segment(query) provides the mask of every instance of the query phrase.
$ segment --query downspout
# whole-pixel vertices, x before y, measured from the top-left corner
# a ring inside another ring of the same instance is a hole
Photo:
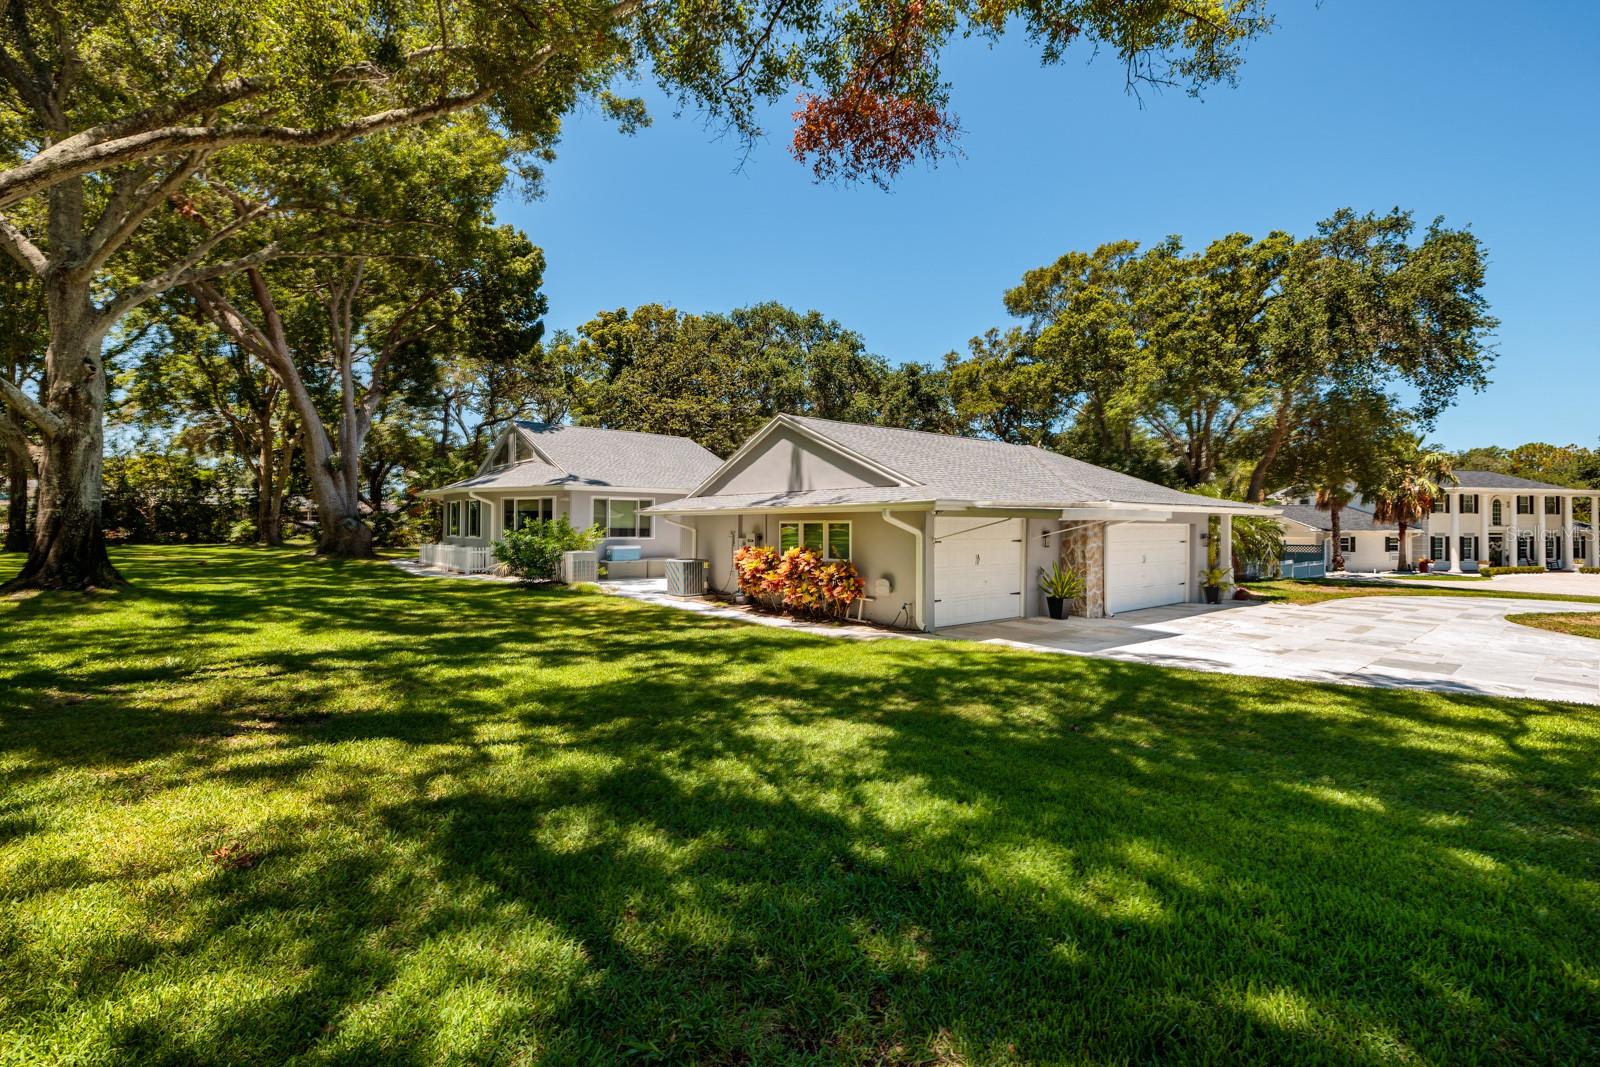
[[[925,538],[923,530],[893,516],[889,508],[881,510],[881,516],[886,523],[909,533],[913,536],[915,544],[915,586],[913,600],[913,619],[918,631],[926,631],[923,606],[924,586],[924,544]]]
[[[663,521],[678,528],[689,531],[691,535],[691,548],[689,558],[697,558],[698,531],[696,527],[679,521],[664,514],[659,516]]]

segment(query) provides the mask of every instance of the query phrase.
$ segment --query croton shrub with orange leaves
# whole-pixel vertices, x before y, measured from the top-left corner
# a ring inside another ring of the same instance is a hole
[[[740,590],[757,606],[769,611],[785,611],[806,617],[839,619],[845,617],[850,605],[864,596],[865,583],[853,563],[846,561],[826,561],[813,549],[798,546],[782,553],[771,545],[748,545],[736,550],[734,563]]]

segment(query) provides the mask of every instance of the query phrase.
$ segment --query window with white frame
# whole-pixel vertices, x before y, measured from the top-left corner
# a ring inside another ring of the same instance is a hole
[[[1464,494],[1459,497],[1461,514],[1477,514],[1479,511],[1479,497],[1474,494]]]
[[[555,499],[550,497],[508,499],[503,502],[503,530],[507,532],[520,529],[528,523],[535,521],[551,521],[555,515]]]
[[[1341,535],[1339,542],[1339,549],[1341,553],[1354,553],[1356,548],[1355,539],[1353,535]]]
[[[1442,493],[1432,499],[1431,510],[1434,513],[1450,513],[1450,497]]]
[[[1434,560],[1444,560],[1448,558],[1448,536],[1431,536],[1430,541],[1430,558]]]
[[[482,536],[482,503],[476,500],[465,503],[465,536],[471,538],[478,538]]]
[[[851,558],[852,538],[852,524],[848,521],[784,521],[779,523],[779,548],[782,553],[794,547],[803,546],[819,553],[823,558],[831,560],[847,560]]]
[[[461,501],[450,501],[446,506],[446,536],[459,536],[461,529]]]
[[[1497,498],[1491,502],[1491,525],[1504,525],[1503,516],[1503,504],[1501,500]]]
[[[636,498],[596,498],[593,503],[593,522],[602,528],[607,538],[653,538],[652,516],[643,513],[643,509],[653,505],[654,499]]]
[[[1516,510],[1518,515],[1530,515],[1534,514],[1534,497],[1531,495],[1518,495],[1516,499]]]
[[[1463,535],[1460,539],[1460,559],[1476,561],[1478,557],[1478,539],[1476,535]]]
[[[1558,496],[1546,496],[1544,499],[1544,513],[1548,516],[1556,516],[1562,514],[1562,498]]]
[[[1397,554],[1399,547],[1399,540],[1398,536],[1385,536],[1385,552],[1391,554]]]

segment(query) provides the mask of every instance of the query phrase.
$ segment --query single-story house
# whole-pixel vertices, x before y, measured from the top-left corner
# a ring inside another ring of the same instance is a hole
[[[1221,544],[1229,544],[1232,515],[1272,513],[1270,509],[1182,492],[1035,447],[779,414],[689,493],[647,509],[661,520],[691,531],[691,553],[709,561],[709,585],[719,593],[735,592],[734,554],[742,544],[810,545],[829,558],[852,560],[867,582],[866,619],[930,631],[962,624],[1041,615],[1047,611],[1037,580],[1042,569],[1059,559],[1083,573],[1088,589],[1077,611],[1092,617],[1203,599],[1200,581],[1211,517],[1221,516]]]
[[[1358,499],[1340,510],[1340,549],[1347,571],[1357,572],[1393,571],[1398,565],[1399,533],[1396,525],[1377,522],[1368,504]],[[1331,512],[1317,508],[1308,498],[1293,498],[1293,502],[1280,504],[1278,519],[1284,530],[1285,547],[1292,553],[1312,549],[1319,551],[1325,564],[1331,568],[1333,554]],[[1408,530],[1408,560],[1414,564],[1427,550],[1424,530]]]
[[[422,546],[421,561],[468,573],[492,568],[491,545],[505,533],[531,520],[565,516],[575,527],[601,526],[605,536],[599,548],[602,559],[641,560],[630,569],[641,575],[660,575],[666,559],[686,555],[690,535],[681,527],[662,525],[649,508],[679,498],[703,482],[721,465],[717,456],[690,439],[650,433],[519,421],[508,426],[496,439],[485,462],[473,476],[422,494],[440,503],[442,514],[440,543]],[[612,567],[614,575],[627,568]]]
[[[1600,514],[1600,490],[1567,488],[1495,472],[1456,470],[1456,483],[1446,486],[1426,524],[1426,554],[1442,570],[1475,570],[1481,562],[1496,566],[1544,566],[1552,570],[1572,570],[1581,565],[1600,566],[1600,548],[1588,525],[1574,518],[1574,504],[1581,499],[1588,499],[1591,519]]]

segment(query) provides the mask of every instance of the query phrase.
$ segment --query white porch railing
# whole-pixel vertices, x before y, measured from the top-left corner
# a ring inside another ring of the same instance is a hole
[[[466,573],[483,573],[491,570],[496,565],[489,548],[441,544],[424,544],[420,546],[419,561],[422,565]]]

